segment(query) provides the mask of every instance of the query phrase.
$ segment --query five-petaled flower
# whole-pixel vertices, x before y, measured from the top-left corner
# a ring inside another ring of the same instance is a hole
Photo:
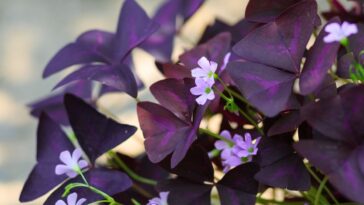
[[[150,199],[147,205],[168,205],[168,201],[167,203],[169,192],[160,192],[159,195],[159,197],[157,197]]]
[[[77,176],[81,171],[83,169],[87,167],[88,165],[87,161],[81,159],[82,155],[82,151],[78,148],[77,148],[73,151],[72,156],[70,152],[66,150],[66,151],[61,152],[59,158],[64,164],[58,164],[55,169],[55,173],[58,175],[66,174],[68,177],[73,178]]]
[[[334,22],[329,24],[325,27],[325,31],[329,34],[328,35],[324,37],[324,42],[328,43],[335,42],[341,42],[346,39],[347,39],[348,36],[358,33],[358,29],[356,24],[352,24],[347,22],[343,22],[341,26],[339,23]]]
[[[242,160],[238,156],[233,153],[233,148],[238,140],[242,140],[242,137],[236,133],[232,138],[230,132],[226,130],[223,130],[219,135],[223,137],[227,140],[219,140],[215,142],[215,148],[221,151],[221,157],[223,168],[224,166],[223,172],[227,172],[232,168],[242,164]],[[230,141],[231,143],[227,142]]]
[[[196,78],[195,80],[196,86],[190,89],[190,92],[194,95],[196,95],[200,97],[196,98],[196,102],[201,105],[203,105],[205,104],[207,100],[212,100],[216,97],[215,96],[212,85],[213,87],[214,82],[212,81],[205,81],[204,79],[200,78]]]
[[[240,138],[237,140],[235,145],[233,149],[234,154],[238,155],[237,156],[245,159],[245,161],[251,161],[250,157],[257,154],[258,150],[258,147],[257,147],[261,138],[262,137],[258,137],[253,143],[251,135],[249,133],[245,133],[244,137],[245,139]]]
[[[58,200],[55,205],[81,205],[87,200],[84,198],[80,198],[82,199],[77,200],[77,193],[71,193],[73,194],[69,194],[67,198],[67,203],[62,200]]]
[[[200,67],[195,68],[191,70],[192,77],[197,78],[201,78],[206,81],[213,84],[214,83],[215,75],[216,75],[215,73],[217,69],[218,65],[217,63],[213,61],[209,61],[206,57],[202,57],[198,60],[198,64]]]

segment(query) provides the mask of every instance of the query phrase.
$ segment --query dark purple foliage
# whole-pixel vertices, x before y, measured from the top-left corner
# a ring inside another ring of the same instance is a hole
[[[160,24],[159,30],[150,36],[141,46],[144,49],[150,53],[155,57],[158,62],[170,62],[170,60],[173,49],[175,35],[179,32],[179,29],[184,25],[177,25],[177,18],[181,18],[184,23],[193,15],[202,4],[205,0],[167,0],[157,11],[153,18],[154,21]]]
[[[296,150],[310,161],[310,163],[317,167],[328,176],[331,183],[342,193],[355,201],[362,203],[364,202],[362,191],[362,187],[364,187],[363,166],[362,160],[364,151],[363,146],[364,127],[362,118],[364,97],[363,99],[364,86],[353,86],[349,85],[342,89],[337,96],[308,105],[304,109],[305,117],[310,125],[322,134],[316,134],[312,140],[302,140],[295,144]]]
[[[42,114],[39,119],[39,123],[37,131],[37,163],[34,167],[29,176],[24,186],[19,199],[22,202],[27,202],[35,199],[43,195],[58,185],[68,177],[65,175],[58,175],[54,174],[56,165],[59,164],[59,155],[62,151],[67,150],[75,150],[71,142],[63,132],[57,123],[54,122],[50,117],[45,114]]]
[[[196,138],[196,132],[202,117],[203,111],[200,107],[198,112],[194,115],[193,113],[195,105],[196,104],[192,95],[189,90],[192,86],[191,81],[186,79],[187,80],[166,79],[158,82],[151,86],[151,90],[153,94],[160,103],[161,105],[149,102],[142,102],[138,103],[137,111],[139,122],[145,138],[145,145],[146,151],[150,160],[155,163],[159,162],[165,158],[168,154],[174,153],[171,162],[172,167],[175,167],[183,158],[190,146]],[[191,116],[195,116],[194,121],[193,122]],[[178,103],[174,106],[173,102]],[[184,106],[183,103],[189,103]]]
[[[286,188],[292,190],[299,190],[303,191],[309,189],[311,185],[310,176],[305,167],[303,163],[302,158],[297,155],[292,147],[292,140],[290,139],[288,135],[269,137],[268,139],[267,137],[262,139],[259,148],[260,152],[259,157],[259,163],[262,169],[255,175],[255,179],[259,181],[260,183],[274,187]]]
[[[70,123],[77,139],[79,144],[90,160],[93,167],[97,158],[104,153],[113,148],[127,139],[136,131],[136,128],[128,125],[120,124],[110,119],[99,113],[91,106],[79,98],[70,94],[66,94],[64,101]],[[61,163],[59,156],[62,151],[68,151],[72,152],[75,148],[71,142],[61,129],[58,124],[45,114],[41,114],[37,135],[38,136],[37,143],[37,163],[28,178],[25,184],[20,197],[20,201],[24,202],[33,200],[43,195],[67,179],[67,175],[55,175],[55,166]],[[95,169],[91,168],[88,172],[92,173]],[[95,183],[104,179],[96,179]]]
[[[93,162],[100,156],[104,153],[113,148],[121,143],[126,140],[135,133],[136,127],[119,123],[111,119],[96,111],[95,109],[79,98],[75,96],[70,94],[66,94],[64,99],[64,103],[66,108],[71,126],[77,138],[80,145],[83,149],[91,161]]]
[[[170,168],[168,159],[163,161],[161,165],[172,173],[176,174],[178,178],[165,181],[158,184],[159,191],[169,191],[170,193],[168,201],[169,204],[182,205],[211,205],[210,199],[211,189],[215,186],[217,187],[222,205],[238,205],[242,204],[251,205],[255,204],[255,196],[258,190],[258,183],[253,177],[259,169],[257,165],[253,163],[249,163],[241,165],[228,172],[218,183],[214,183],[213,167],[207,154],[201,147],[192,145],[186,156],[175,168],[171,169]]]
[[[315,25],[315,19],[317,6],[314,1],[304,0],[296,4],[276,18],[274,21],[259,27],[251,32],[244,38],[234,46],[233,50],[246,61],[239,61],[229,64],[228,69],[232,78],[240,90],[250,102],[266,115],[270,117],[277,115],[281,111],[289,109],[291,101],[293,85],[295,80],[300,76],[301,94],[312,94],[322,83],[328,70],[334,62],[339,44],[337,43],[325,44],[322,39],[326,34],[324,31],[320,34],[315,43],[306,56],[306,61],[301,74],[300,69],[306,46]],[[303,15],[295,15],[300,12]]]

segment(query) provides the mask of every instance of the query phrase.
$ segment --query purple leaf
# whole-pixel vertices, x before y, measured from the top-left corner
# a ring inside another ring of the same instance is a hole
[[[138,104],[137,110],[139,122],[145,138],[145,145],[146,151],[150,160],[154,163],[160,162],[162,160],[168,155],[175,151],[181,144],[187,143],[191,144],[196,137],[196,134],[192,131],[194,130],[192,124],[184,121],[177,117],[172,112],[161,106],[157,104],[149,102],[142,102]],[[172,163],[172,167],[177,165]]]
[[[317,10],[317,6],[315,1],[307,0],[299,3],[292,7],[281,15],[275,21],[259,27],[251,32],[243,39],[234,46],[233,49],[236,54],[247,60],[279,68],[290,72],[299,73],[300,69],[301,57],[302,59],[308,41],[312,33],[315,22],[314,21]]]
[[[91,161],[91,162],[95,162],[96,159],[103,154],[121,143],[126,140],[135,133],[136,129],[135,127],[123,124],[120,124],[96,111],[94,108],[79,98],[75,96],[70,94],[66,94],[64,100],[65,105],[69,119],[70,123],[79,143]]]
[[[362,160],[364,151],[363,137],[364,133],[362,116],[364,99],[363,93],[364,89],[364,85],[351,85],[349,84],[340,89],[338,96],[319,101],[306,106],[304,110],[306,119],[309,124],[322,135],[315,135],[313,140],[305,141],[299,141],[295,146],[296,150],[322,171],[329,177],[329,181],[342,193],[349,198],[357,202],[363,203],[364,200],[361,189],[364,185],[364,168]]]
[[[108,46],[111,42],[114,34],[99,30],[90,30],[80,35],[75,42],[67,45],[58,52],[50,61],[46,67],[43,73],[43,78],[45,78],[72,65],[82,64],[94,62],[102,62],[106,63],[109,59],[108,58],[108,52],[110,52]]]
[[[267,138],[263,138],[260,143],[259,148],[260,152],[259,157],[259,162],[261,166],[261,170],[255,175],[255,179],[259,181],[260,183],[274,187],[286,188],[292,190],[308,190],[311,185],[310,180],[310,176],[305,167],[303,163],[303,159],[294,153],[294,149],[292,147],[292,140],[288,137],[293,137],[290,135],[283,135]]]
[[[109,195],[113,195],[122,192],[126,190],[132,186],[132,182],[128,176],[120,171],[116,171],[102,168],[96,168],[89,171],[84,175],[90,185],[104,192]],[[71,190],[76,192],[79,198],[85,198],[87,204],[103,199],[103,197],[84,187],[80,188],[75,188]],[[44,204],[47,205],[54,205],[57,200],[62,199],[62,195],[64,191],[65,186],[70,183],[81,182],[83,182],[81,177],[76,178],[76,179],[69,181],[69,183],[65,184],[57,189],[56,191],[51,194]]]
[[[327,34],[323,28],[319,35],[316,39],[315,43],[309,51],[307,55],[307,59],[304,65],[303,70],[301,74],[300,81],[300,90],[302,94],[306,95],[314,92],[317,88],[322,82],[327,74],[327,72],[335,61],[338,49],[340,45],[340,42],[328,43],[324,42],[323,39]],[[338,23],[340,22],[338,18],[330,20],[326,25],[334,22]]]
[[[303,0],[276,0],[272,1],[260,0],[250,0],[247,6],[245,14],[245,17],[247,20],[262,23],[267,23],[274,20],[288,8]]]
[[[200,6],[205,0],[167,0],[157,11],[153,19],[160,24],[159,30],[149,37],[141,46],[141,47],[149,52],[160,62],[169,62],[170,60],[173,49],[174,38],[177,32],[183,25],[177,25],[177,17],[181,17],[183,22],[187,21],[188,18],[193,15]]]
[[[209,61],[213,61],[217,63],[218,63],[218,69],[217,73],[219,73],[219,69],[220,70],[224,60],[225,55],[229,52],[230,49],[231,37],[230,33],[225,32],[216,36],[205,43],[198,46],[187,52],[186,52],[179,57],[180,61],[188,68],[192,70],[193,69],[199,66],[198,65],[197,63],[200,58],[205,56]]]
[[[258,182],[254,179],[254,175],[259,171],[259,167],[253,163],[249,163],[247,164],[243,164],[231,170],[217,183],[217,187],[218,191],[220,197],[221,205],[254,205],[256,200],[256,195],[258,191]]]
[[[212,186],[203,184],[191,183],[190,181],[182,179],[177,179],[175,180],[171,180],[160,182],[158,185],[158,189],[161,191],[166,191],[170,192],[168,198],[168,204],[179,205],[211,205],[211,196],[210,198]]]
[[[21,202],[25,202],[33,200],[43,195],[55,187],[68,177],[65,175],[55,175],[55,169],[56,165],[60,163],[59,156],[61,152],[66,150],[73,151],[74,147],[67,137],[63,132],[59,126],[48,116],[45,113],[40,116],[37,132],[37,163],[34,167],[27,180],[23,188],[19,199]]]
[[[116,65],[86,65],[82,67],[76,71],[67,76],[56,85],[53,89],[55,89],[62,86],[75,81],[96,81],[102,84],[127,93],[131,96],[135,98],[137,95],[137,86],[136,81],[132,72],[128,66],[121,64]]]
[[[298,190],[305,191],[309,190],[311,185],[310,180],[310,176],[307,171],[303,163],[303,159],[298,156],[294,154],[292,154],[268,166],[262,168],[262,170],[257,173],[255,177],[258,181],[262,183],[270,186],[288,189],[293,190]]]
[[[172,79],[167,79],[156,82],[150,88],[153,95],[158,101],[161,105],[173,112],[177,117],[186,121],[190,121],[196,104],[195,102],[195,98],[190,92],[190,88],[194,86],[194,81],[191,79],[180,80]]]
[[[144,41],[158,29],[158,25],[150,19],[143,9],[133,0],[126,0],[121,10],[118,22],[118,25],[113,44],[114,51],[113,56],[114,59],[122,60],[132,49],[140,44]],[[131,25],[130,20],[133,19],[133,23]]]
[[[156,63],[159,69],[163,74],[166,78],[184,79],[185,78],[192,78],[191,74],[191,70],[186,67],[185,66],[180,64],[164,63]]]
[[[215,20],[214,24],[207,27],[204,32],[201,38],[200,39],[199,43],[204,43],[211,39],[220,33],[228,31],[232,36],[232,43],[235,43],[234,44],[239,41],[243,38],[250,32],[259,26],[261,24],[257,23],[251,22],[245,19],[243,19],[238,22],[232,26],[229,25],[218,19],[216,20]]]
[[[282,116],[270,127],[268,132],[268,136],[272,136],[289,132],[295,131],[302,122],[301,116],[299,111],[293,111],[291,112],[286,114],[282,114]]]
[[[266,115],[271,117],[276,115],[281,111],[285,109],[287,103],[292,91],[293,85],[295,79],[295,75],[282,71],[278,69],[260,64],[249,62],[233,62],[229,64],[227,69],[231,77],[239,89],[249,101]]]
[[[170,163],[170,159],[168,157],[160,163],[161,166],[170,172],[174,174],[178,175],[179,178],[183,178],[190,181],[203,184],[205,182],[213,182],[214,178],[214,174],[212,165],[208,155],[206,151],[202,148],[194,144],[188,151],[185,157],[175,168],[171,169]]]

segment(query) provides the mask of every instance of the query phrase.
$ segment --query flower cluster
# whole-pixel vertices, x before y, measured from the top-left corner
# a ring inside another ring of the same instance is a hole
[[[224,167],[223,171],[226,173],[232,168],[244,163],[251,162],[254,155],[256,155],[258,151],[258,146],[261,136],[257,138],[253,144],[253,142],[250,134],[245,132],[244,138],[240,135],[236,134],[232,137],[229,131],[225,130],[219,134],[225,139],[216,141],[214,145],[217,149],[221,151],[221,155],[222,163]]]
[[[218,66],[216,62],[210,61],[205,57],[201,57],[198,61],[198,65],[201,66],[192,70],[191,71],[192,77],[194,77],[196,86],[192,88],[190,90],[193,95],[200,96],[196,98],[196,102],[200,105],[204,105],[205,104],[207,100],[213,100],[215,97],[213,86],[215,83],[216,71]]]

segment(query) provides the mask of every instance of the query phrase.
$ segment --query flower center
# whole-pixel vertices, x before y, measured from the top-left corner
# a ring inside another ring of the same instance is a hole
[[[254,149],[255,148],[252,147],[248,148],[248,152],[251,153],[255,152],[254,151]]]
[[[208,86],[205,90],[205,93],[208,94],[213,90],[209,87]]]
[[[209,78],[213,77],[214,73],[215,72],[209,71],[208,76]]]
[[[249,158],[247,157],[243,157],[242,160],[244,162],[248,162],[249,160]]]

